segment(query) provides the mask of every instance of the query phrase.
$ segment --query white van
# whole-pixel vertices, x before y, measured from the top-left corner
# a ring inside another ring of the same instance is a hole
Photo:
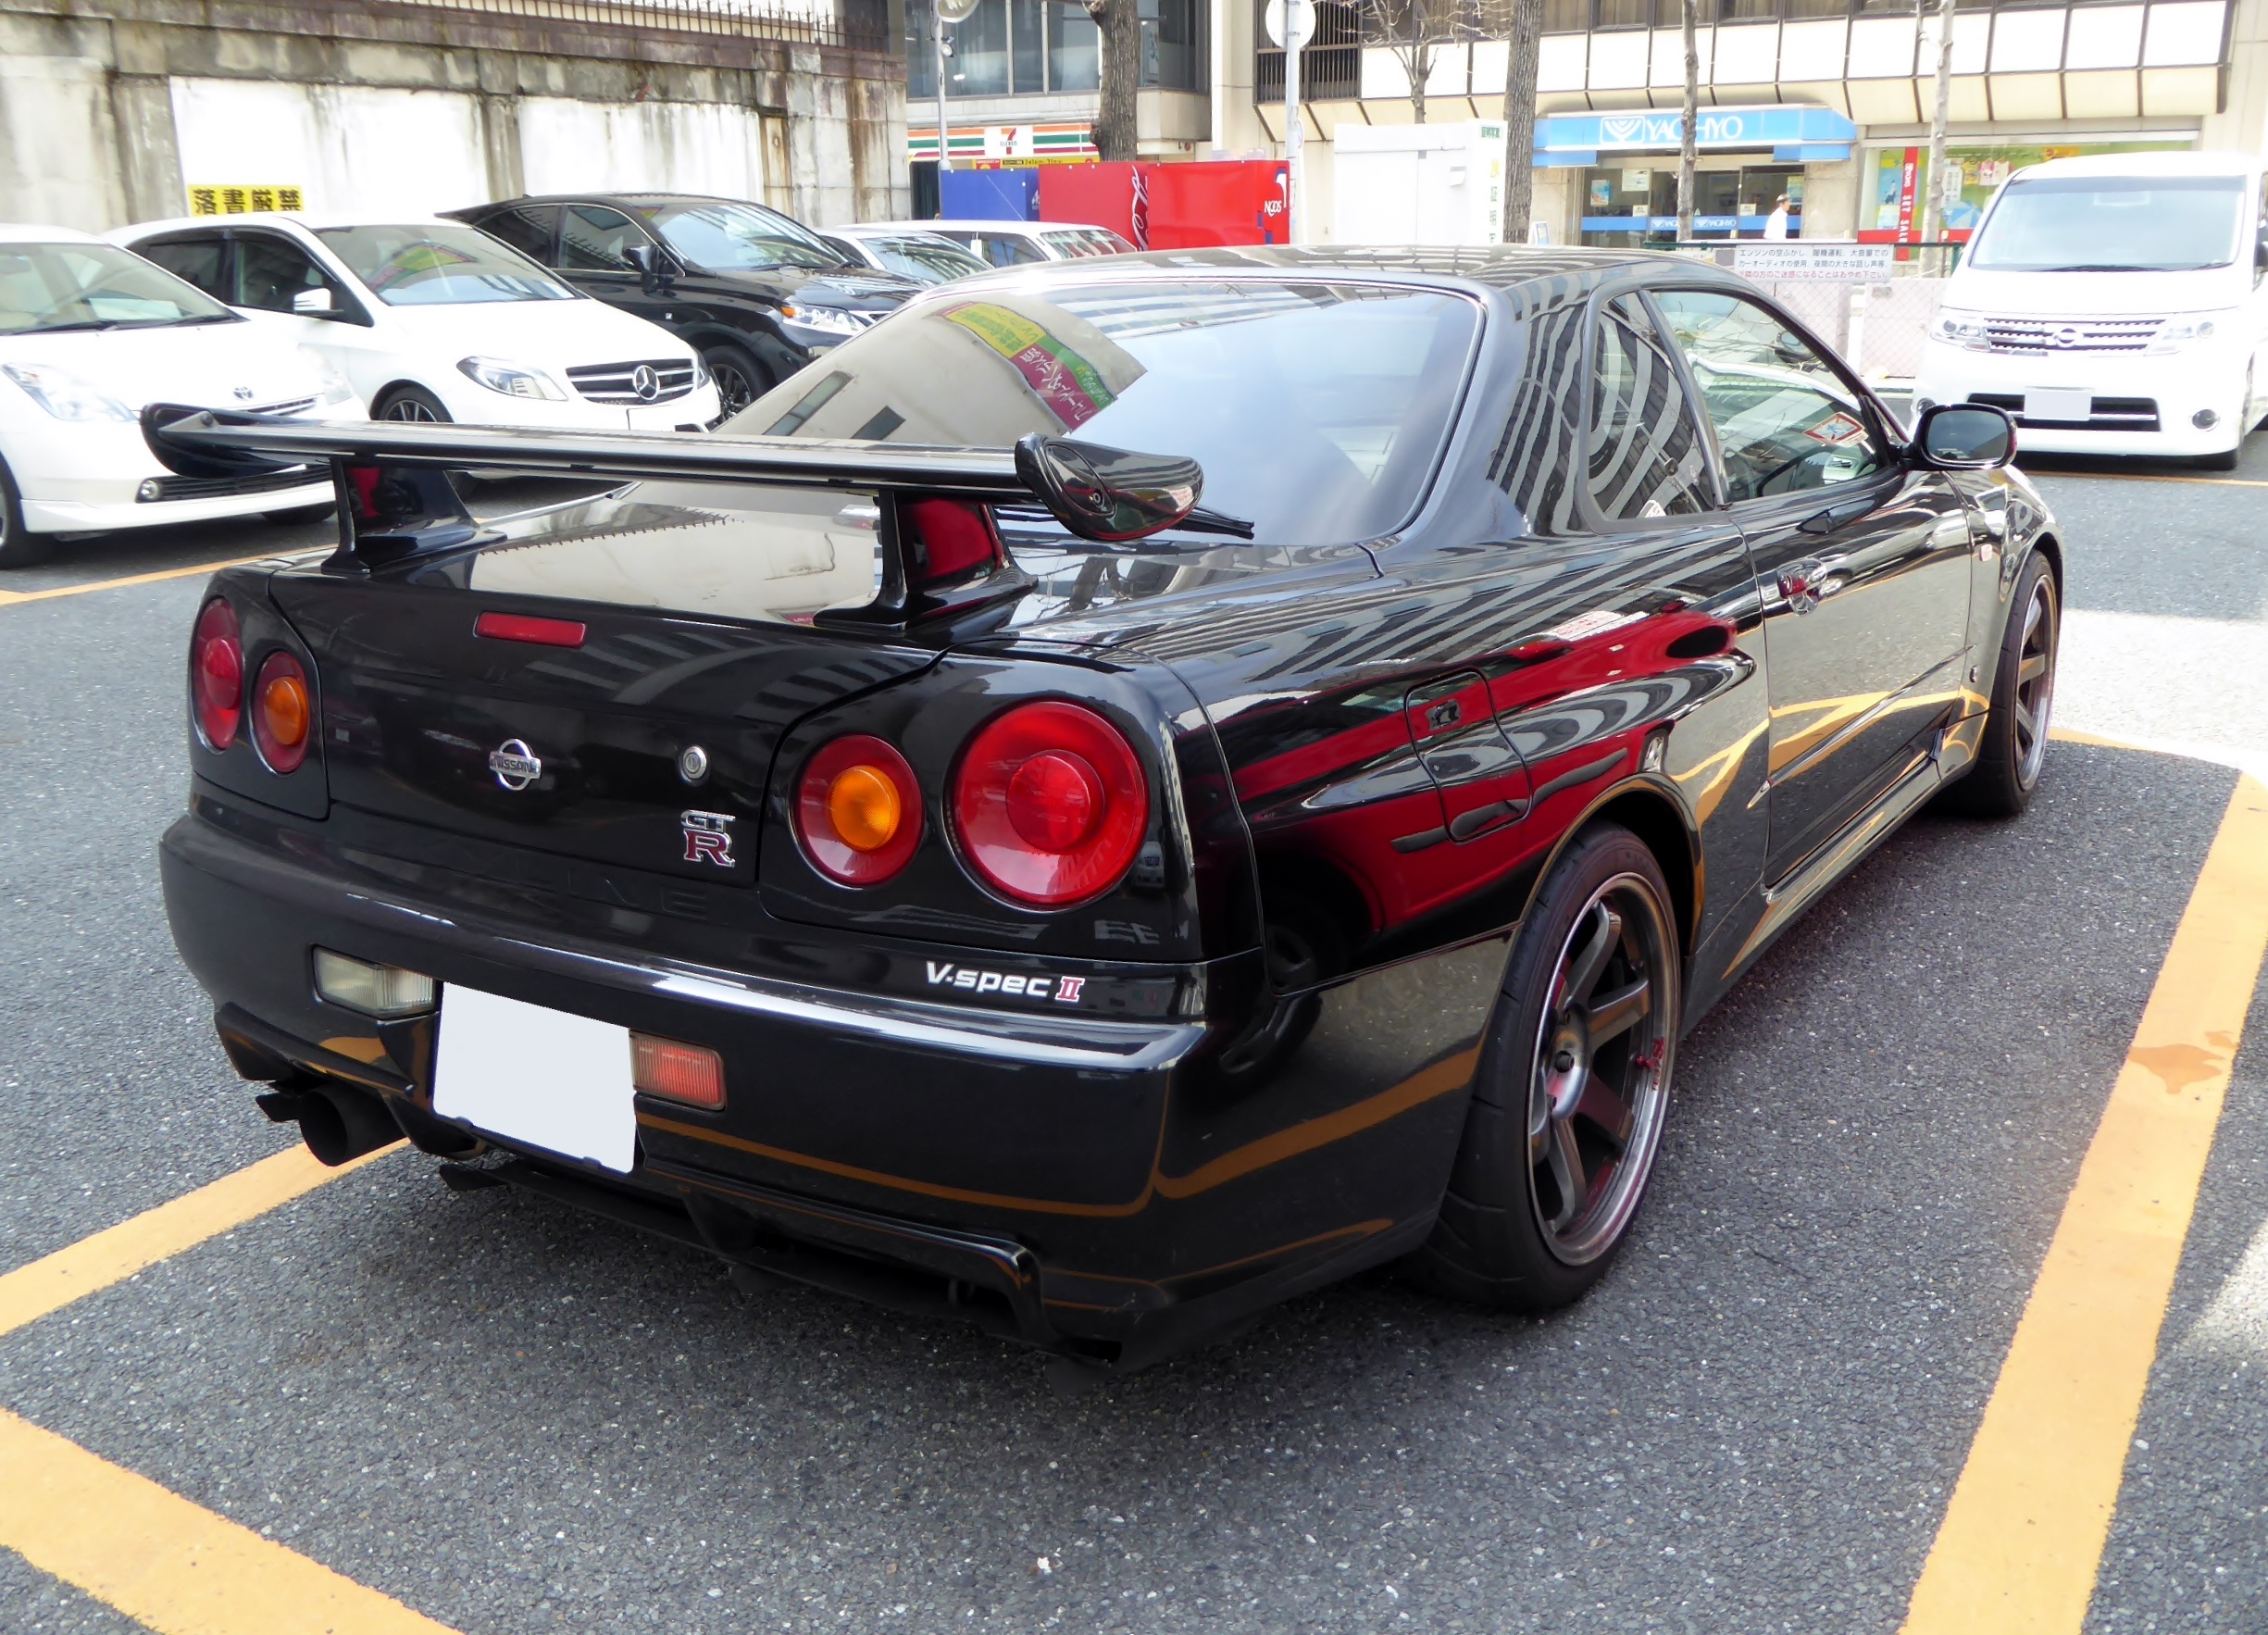
[[[2233,468],[2244,436],[2268,410],[2268,229],[2262,160],[2242,155],[2166,152],[2054,160],[2017,171],[1995,195],[1950,280],[1928,331],[1915,386],[1915,413],[1933,403],[1969,401],[2000,406],[2015,416],[2026,451],[2192,457],[2213,468]]]

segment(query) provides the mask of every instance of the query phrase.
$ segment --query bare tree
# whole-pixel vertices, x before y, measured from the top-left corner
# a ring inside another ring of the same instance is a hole
[[[1505,193],[1502,231],[1504,243],[1527,243],[1533,206],[1533,175],[1537,90],[1543,0],[1511,0],[1509,10],[1509,47],[1503,116],[1505,130]]]
[[[1925,243],[1935,243],[1942,237],[1942,206],[1945,194],[1946,167],[1945,153],[1953,44],[1956,0],[1938,0],[1938,57],[1935,72],[1934,101],[1928,150],[1922,238]]]
[[[1099,106],[1093,136],[1101,158],[1105,161],[1131,161],[1137,157],[1137,93],[1140,71],[1140,33],[1138,0],[1088,0],[1085,8],[1100,30]]]
[[[1389,49],[1405,74],[1415,124],[1427,122],[1427,87],[1442,49],[1477,40],[1501,37],[1508,24],[1512,0],[1357,0],[1365,44]]]

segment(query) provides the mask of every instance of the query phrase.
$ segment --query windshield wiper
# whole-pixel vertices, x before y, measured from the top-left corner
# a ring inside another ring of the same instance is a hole
[[[122,326],[118,320],[87,319],[56,324],[35,325],[29,329],[11,332],[21,334],[35,333],[44,334],[60,332],[109,331]]]
[[[2190,268],[2145,266],[2135,264],[2077,264],[2035,269],[2049,272],[2125,272],[2182,270]]]

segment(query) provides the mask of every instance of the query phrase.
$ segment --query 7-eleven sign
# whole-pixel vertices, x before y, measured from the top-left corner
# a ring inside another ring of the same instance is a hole
[[[984,156],[991,160],[1027,160],[1037,156],[1036,132],[1031,125],[986,126]]]

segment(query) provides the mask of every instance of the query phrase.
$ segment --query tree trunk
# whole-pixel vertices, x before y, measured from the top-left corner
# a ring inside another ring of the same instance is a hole
[[[1504,109],[1505,139],[1505,193],[1502,233],[1505,243],[1527,243],[1533,197],[1535,110],[1543,0],[1513,0],[1512,25]]]
[[[1100,102],[1093,137],[1101,158],[1105,161],[1131,161],[1137,157],[1136,94],[1140,72],[1139,0],[1091,0],[1086,8],[1100,29]]]
[[[1677,217],[1676,236],[1681,243],[1694,238],[1695,175],[1697,156],[1698,84],[1697,0],[1682,0],[1682,27],[1684,59],[1684,82],[1676,210]]]
[[[1409,11],[1409,41],[1405,56],[1415,125],[1423,125],[1427,119],[1427,87],[1433,52],[1425,43],[1426,0],[1406,0]]]
[[[1925,243],[1935,243],[1942,237],[1942,200],[1945,173],[1945,151],[1956,0],[1940,0],[1938,8],[1938,49],[1935,76],[1935,93],[1928,151],[1922,237]]]

